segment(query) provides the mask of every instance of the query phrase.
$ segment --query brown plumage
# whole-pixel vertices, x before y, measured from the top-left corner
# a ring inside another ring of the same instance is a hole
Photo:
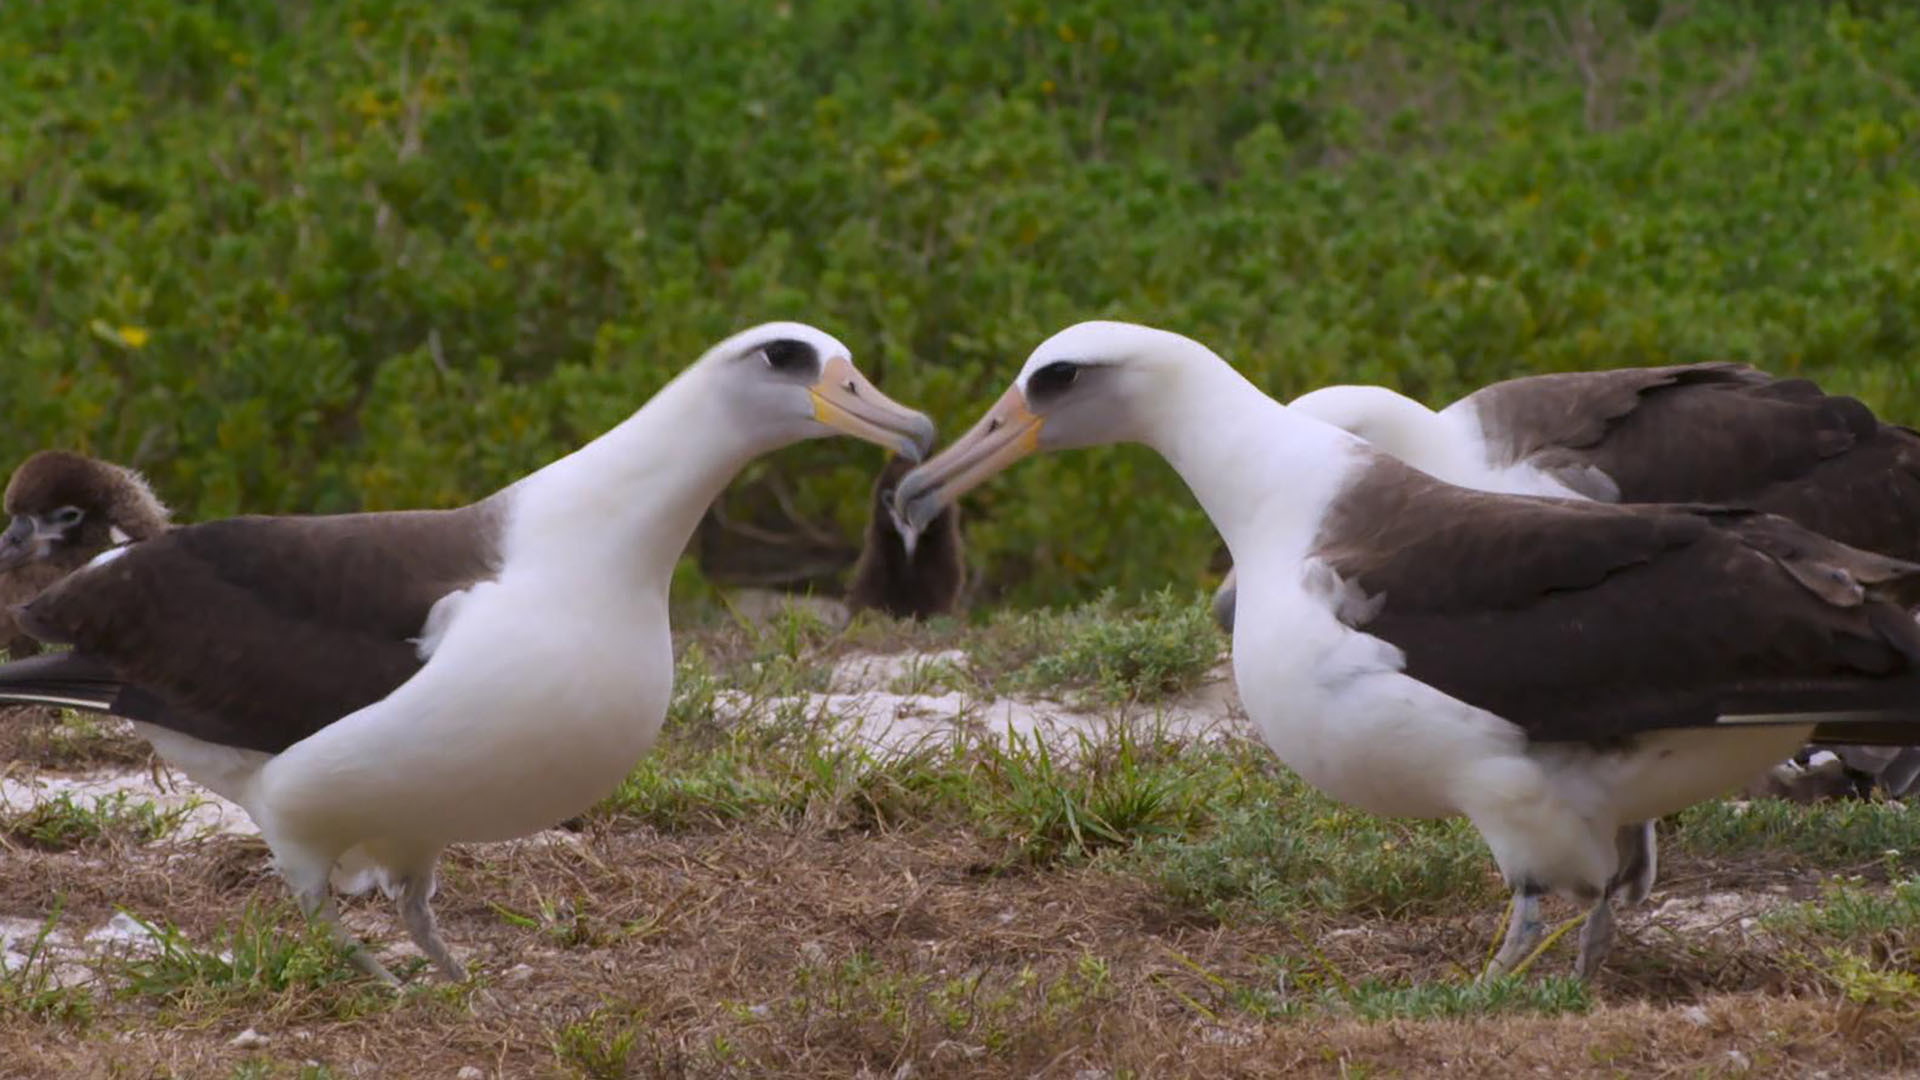
[[[1525,376],[1492,384],[1429,416],[1457,419],[1449,438],[1478,438],[1472,449],[1503,483],[1518,478],[1511,470],[1532,470],[1596,501],[1631,503],[1695,502],[1743,507],[1780,515],[1845,544],[1911,561],[1920,561],[1920,433],[1881,421],[1858,399],[1825,393],[1809,379],[1779,378],[1735,362]],[[1215,615],[1230,631],[1234,600],[1231,574],[1216,596]],[[1490,485],[1441,472],[1445,478],[1470,486]],[[1436,463],[1409,457],[1410,464],[1433,471]]]
[[[432,633],[429,614],[441,599],[492,576],[498,560],[499,507],[486,501],[458,509],[315,516],[241,517],[175,528],[113,561],[48,589],[19,610],[22,626],[49,643],[86,642],[88,655],[111,663],[87,693],[102,696],[99,708],[219,744],[277,753],[342,717],[383,698],[414,675],[424,663],[413,639]]]
[[[1740,364],[1701,365],[1537,376],[1500,382],[1475,393],[1455,407],[1472,407],[1497,465],[1526,463],[1593,498],[1630,503],[1705,502],[1746,507],[1780,515],[1842,543],[1909,560],[1920,560],[1920,433],[1881,421],[1858,399],[1825,393],[1811,380],[1775,378]],[[1597,472],[1613,490],[1589,491],[1580,480]]]
[[[168,529],[169,512],[138,473],[118,465],[67,451],[41,451],[29,457],[11,476],[4,495],[4,510],[13,519],[0,539],[0,648],[16,658],[39,653],[41,643],[17,627],[11,611],[119,542],[147,540]]]
[[[1727,714],[1890,710],[1911,713],[1920,695],[1920,629],[1901,607],[1920,578],[1920,566],[1841,545],[1774,515],[1699,505],[1617,505],[1501,496],[1453,487],[1383,455],[1336,503],[1323,528],[1316,553],[1357,596],[1342,619],[1403,650],[1407,675],[1520,726],[1532,741],[1608,744],[1661,728],[1713,726]],[[1898,727],[1909,742],[1914,734],[1909,720]]]
[[[913,464],[898,456],[891,458],[875,482],[863,549],[845,599],[850,614],[872,608],[898,618],[923,619],[953,611],[965,582],[964,555],[957,508],[946,508],[924,528],[910,553],[893,505],[894,488]]]

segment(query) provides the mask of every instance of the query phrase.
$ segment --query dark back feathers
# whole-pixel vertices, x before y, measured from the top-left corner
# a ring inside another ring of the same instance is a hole
[[[277,752],[341,717],[385,697],[422,666],[413,643],[435,601],[489,577],[497,570],[497,509],[485,502],[464,509],[309,517],[242,517],[173,529],[109,563],[55,584],[21,609],[21,624],[43,640],[73,644],[76,653],[104,662],[157,703],[154,715],[136,716],[220,744]]]
[[[1504,447],[1510,461],[1525,460],[1549,472],[1603,471],[1618,486],[1618,501],[1630,503],[1701,502],[1740,506],[1778,514],[1847,544],[1907,559],[1920,559],[1920,437],[1910,430],[1880,422],[1868,407],[1854,398],[1827,394],[1806,379],[1777,379],[1741,365],[1706,365],[1537,376],[1495,384],[1471,396],[1489,440]]]
[[[1920,583],[1920,566],[1845,547],[1780,518],[1742,510],[1687,505],[1626,506],[1496,495],[1448,486],[1383,455],[1375,455],[1366,472],[1334,508],[1317,543],[1319,557],[1370,601],[1356,625],[1402,649],[1410,676],[1522,726],[1532,739],[1608,742],[1651,728],[1710,725],[1724,712],[1911,707],[1920,700],[1920,630],[1897,604],[1898,591]]]

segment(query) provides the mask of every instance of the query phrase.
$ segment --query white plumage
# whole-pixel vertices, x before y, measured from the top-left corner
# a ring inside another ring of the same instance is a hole
[[[113,561],[87,568],[30,607],[29,623],[72,635],[76,648],[68,666],[0,667],[0,700],[39,700],[79,679],[105,685],[93,707],[124,708],[166,759],[247,810],[303,906],[335,923],[327,880],[336,867],[343,887],[378,883],[399,897],[410,934],[450,978],[464,975],[437,935],[428,906],[438,854],[449,844],[521,837],[578,814],[616,787],[655,740],[668,707],[674,668],[667,606],[669,575],[702,513],[749,458],[800,439],[844,431],[917,459],[932,439],[931,422],[889,401],[852,368],[845,345],[809,325],[775,322],[723,341],[614,430],[493,496],[468,518],[399,520],[373,514],[293,550],[312,564],[284,566],[289,576],[320,566],[374,566],[431,542],[445,546],[445,563],[467,565],[482,550],[492,571],[423,600],[408,630],[367,656],[389,663],[415,650],[422,665],[394,689],[309,732],[250,733],[249,746],[225,733],[219,708],[196,705],[186,688],[237,674],[222,669],[222,627],[202,628],[209,652],[179,673],[91,628],[83,614],[144,574],[197,567],[195,527],[122,549]],[[331,655],[269,657],[294,673],[359,662],[358,640],[386,633],[366,617]],[[334,580],[347,609],[292,628],[332,634],[351,615],[354,590],[378,591],[375,581]],[[166,621],[179,612],[135,607],[122,617]],[[129,686],[160,698],[160,706],[124,704]],[[356,950],[367,969],[390,979],[377,962]],[[367,548],[349,559],[328,559],[355,545]]]

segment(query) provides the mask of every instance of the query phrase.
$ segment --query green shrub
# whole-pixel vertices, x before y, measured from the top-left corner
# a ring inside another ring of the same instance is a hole
[[[1728,357],[1815,376],[1909,422],[1920,417],[1920,14],[1904,4],[1602,2],[1559,9],[1338,0],[900,4],[884,0],[611,3],[606,0],[351,0],[338,4],[79,0],[11,6],[0,26],[0,349],[0,462],[58,443],[142,466],[187,516],[451,504],[485,492],[604,429],[725,332],[771,317],[807,318],[840,335],[891,394],[928,409],[950,434],[974,418],[1044,335],[1082,317],[1132,317],[1197,335],[1282,397],[1328,381],[1383,381],[1435,402],[1509,373]],[[991,598],[1032,604],[1203,583],[1215,535],[1172,471],[1136,447],[1024,463],[969,498],[970,548]],[[779,528],[795,517],[855,539],[877,454],[842,440],[793,449],[755,467],[730,496],[732,516]]]

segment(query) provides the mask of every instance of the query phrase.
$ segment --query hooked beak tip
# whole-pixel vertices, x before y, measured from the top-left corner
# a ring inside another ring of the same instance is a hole
[[[904,432],[899,451],[900,456],[915,464],[923,463],[931,453],[936,436],[936,429],[931,419],[920,414],[910,425],[908,430]]]

